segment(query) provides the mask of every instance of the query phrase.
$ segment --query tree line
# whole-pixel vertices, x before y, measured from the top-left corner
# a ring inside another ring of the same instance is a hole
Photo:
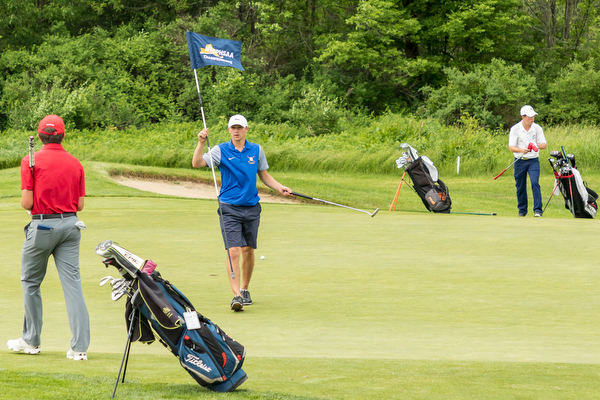
[[[392,113],[408,113],[453,124],[466,116],[493,130],[505,129],[517,120],[519,107],[531,103],[546,123],[573,123],[596,124],[600,121],[600,57],[598,13],[600,6],[599,0],[210,0],[80,0],[0,0],[0,129],[32,129],[47,112],[61,114],[72,128],[87,129],[125,128],[165,121],[201,121],[200,110],[185,37],[186,29],[205,35],[242,41],[242,72],[229,68],[205,67],[198,72],[208,123],[214,123],[236,112],[244,113],[251,121],[289,124],[313,135],[339,132],[341,119],[349,120]]]

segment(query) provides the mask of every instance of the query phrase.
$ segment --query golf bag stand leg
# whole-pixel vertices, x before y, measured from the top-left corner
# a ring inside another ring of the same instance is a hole
[[[118,384],[121,377],[121,372],[123,372],[122,377],[122,382],[124,382],[131,344],[131,340],[133,333],[135,317],[135,311],[136,313],[135,307],[131,313],[129,318],[130,320],[130,324],[125,348],[122,361],[119,370],[117,378],[115,384],[112,396],[113,399],[115,397]]]
[[[555,192],[558,185],[558,181],[557,183],[555,183],[553,190],[544,208],[542,212],[542,214],[544,213],[547,207]]]
[[[404,171],[402,176],[401,181],[398,188],[391,205],[388,211],[395,211],[401,188],[404,181],[404,176],[405,178],[406,171]]]

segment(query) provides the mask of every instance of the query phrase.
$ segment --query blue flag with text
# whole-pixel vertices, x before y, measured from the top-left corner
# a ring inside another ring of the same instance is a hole
[[[231,67],[244,71],[241,61],[241,52],[242,42],[234,40],[222,39],[202,35],[188,31],[186,33],[188,48],[192,69],[199,69],[208,65],[213,65]]]

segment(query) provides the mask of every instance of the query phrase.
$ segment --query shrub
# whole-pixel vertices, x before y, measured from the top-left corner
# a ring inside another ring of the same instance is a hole
[[[448,68],[444,69],[448,81],[446,85],[437,89],[427,86],[422,90],[427,96],[426,106],[427,114],[447,124],[453,124],[466,114],[470,115],[480,121],[482,125],[491,129],[506,128],[517,122],[520,107],[525,104],[535,104],[539,97],[535,78],[526,72],[520,65],[514,64],[509,65],[504,61],[495,59],[489,64],[477,67],[471,72],[463,72],[455,68]]]
[[[543,108],[546,118],[553,122],[564,123],[570,123],[579,122],[596,124],[600,123],[600,115],[598,111],[600,110],[600,71],[595,63],[589,63],[583,64],[579,62],[575,61],[564,69],[555,82],[550,85],[549,90],[551,101],[549,105]]]

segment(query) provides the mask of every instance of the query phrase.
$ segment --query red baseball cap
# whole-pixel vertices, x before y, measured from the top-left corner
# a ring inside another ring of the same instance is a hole
[[[64,123],[63,119],[56,115],[48,115],[42,119],[39,124],[38,128],[38,132],[43,134],[56,135],[65,133]],[[44,128],[54,128],[57,132],[51,133],[44,132]]]

